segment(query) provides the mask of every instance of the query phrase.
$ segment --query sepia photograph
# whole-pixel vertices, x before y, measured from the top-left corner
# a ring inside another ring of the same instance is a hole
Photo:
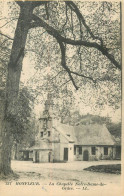
[[[5,196],[21,195],[26,196],[54,195],[95,196],[123,196],[122,186],[123,182],[122,167],[122,72],[122,2],[117,0],[115,1],[62,1],[64,0],[56,1],[0,0],[0,195]]]

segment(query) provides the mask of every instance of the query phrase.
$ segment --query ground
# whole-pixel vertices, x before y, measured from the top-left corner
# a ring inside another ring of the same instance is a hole
[[[28,161],[12,161],[12,167],[14,171],[15,172],[20,176],[19,178],[12,182],[13,187],[17,187],[21,190],[25,185],[25,187],[29,187],[30,186],[32,190],[38,191],[40,188],[40,191],[44,192],[56,190],[61,191],[73,191],[71,194],[72,196],[75,191],[78,191],[82,193],[81,191],[85,191],[86,195],[92,191],[96,191],[97,194],[100,190],[101,191],[101,195],[103,196],[103,191],[106,191],[108,196],[109,195],[113,196],[114,194],[120,196],[119,191],[120,193],[120,185],[121,175],[119,174],[115,174],[103,173],[93,172],[84,170],[84,169],[93,165],[119,164],[120,164],[120,161],[110,161],[106,160],[108,161],[95,161],[91,162],[79,161],[68,163],[35,163]],[[33,183],[32,185],[29,183]],[[35,184],[38,183],[37,185]]]

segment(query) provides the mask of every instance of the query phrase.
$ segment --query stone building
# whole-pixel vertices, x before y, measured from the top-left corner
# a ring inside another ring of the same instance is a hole
[[[72,161],[91,161],[98,160],[111,159],[115,159],[116,155],[116,148],[113,140],[105,125],[98,125],[98,124],[82,126],[78,126],[72,127],[64,124],[58,123],[53,124],[53,122],[51,129],[50,127],[45,131],[43,131],[42,126],[42,122],[39,128],[39,132],[37,136],[36,145],[29,150],[33,150],[33,161],[36,162],[51,162]]]
[[[109,159],[107,160],[115,159],[116,157],[116,151],[117,147],[114,140],[105,125],[97,124],[89,124],[77,126],[72,126],[60,123],[54,119],[50,113],[50,106],[49,99],[47,99],[43,113],[39,120],[38,133],[36,137],[35,145],[32,147],[28,149],[28,151],[33,160],[33,162],[50,162],[83,161],[87,161],[104,160]]]

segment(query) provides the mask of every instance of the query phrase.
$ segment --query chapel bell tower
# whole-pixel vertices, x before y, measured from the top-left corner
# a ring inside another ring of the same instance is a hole
[[[51,130],[52,126],[52,118],[50,114],[51,99],[51,96],[48,92],[47,99],[45,102],[45,106],[42,117],[38,120],[41,120],[42,122],[42,131],[44,135],[48,133],[46,132],[49,132]]]

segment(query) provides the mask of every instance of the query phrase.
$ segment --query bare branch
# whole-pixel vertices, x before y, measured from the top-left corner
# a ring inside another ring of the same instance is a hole
[[[81,52],[81,46],[79,46],[79,49],[77,50],[79,57],[80,65],[80,69],[82,72],[82,65],[81,61],[82,63]]]
[[[33,14],[33,20],[36,21],[32,23],[30,27],[30,28],[41,27],[45,28],[48,33],[49,34],[56,38],[58,41],[59,39],[61,43],[62,42],[72,45],[77,45],[82,46],[95,48],[97,49],[112,62],[117,68],[121,70],[121,66],[115,59],[113,55],[109,54],[107,49],[104,45],[104,47],[95,42],[91,42],[80,40],[71,40],[73,39],[63,37],[60,33],[60,32],[55,29],[40,18],[37,16]]]
[[[55,79],[60,73],[65,72],[65,70],[62,70],[58,72],[55,76],[50,79],[51,80]]]
[[[7,43],[8,39],[8,38],[4,40],[1,44],[1,46],[5,44],[6,41]]]
[[[0,32],[0,36],[1,35],[11,40],[15,40],[13,38],[9,37],[9,36],[4,34]]]
[[[76,35],[75,37],[74,32],[73,29],[74,31],[73,20],[73,14],[71,9],[71,20],[72,32],[74,40],[75,40]]]
[[[68,11],[67,4],[65,8],[66,20],[62,28],[62,30],[63,30],[67,23],[68,19]]]
[[[19,18],[14,18],[12,19],[4,24],[4,25],[0,27],[1,28],[2,28],[14,20],[18,19]]]
[[[71,81],[71,79],[67,81],[66,82],[59,86],[59,88],[63,87],[64,85]]]
[[[80,11],[74,2],[70,1],[65,1],[65,2],[70,8],[72,10],[75,12],[79,20],[79,22],[83,21],[82,22],[84,26],[87,30],[90,35],[93,39],[97,39],[100,40],[102,46],[103,46],[103,42],[102,38],[98,38],[100,37],[94,35],[89,27],[86,23],[85,20]]]
[[[90,76],[86,76],[82,74],[72,71],[70,71],[71,73],[84,78],[91,80],[95,83],[97,81],[95,80],[91,77]]]
[[[62,54],[61,59],[61,63],[62,67],[66,70],[71,80],[73,85],[74,85],[75,89],[78,90],[79,86],[78,88],[71,74],[71,72],[69,68],[68,67],[67,65],[66,67],[66,63],[65,52],[65,48],[62,42],[58,40],[56,41],[59,43],[61,51],[61,56]]]

